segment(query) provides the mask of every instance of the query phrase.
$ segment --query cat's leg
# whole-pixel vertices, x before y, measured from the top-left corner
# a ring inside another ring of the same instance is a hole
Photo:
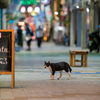
[[[54,77],[55,71],[52,71],[51,81],[52,79],[53,81]]]
[[[51,71],[50,78],[51,80],[52,77],[52,70],[50,66],[49,68],[50,73]]]
[[[52,75],[51,78],[52,81],[54,79],[54,75]]]
[[[69,72],[67,72],[69,76],[68,79],[70,79],[71,75],[71,73]]]
[[[57,77],[58,81],[62,76],[62,71],[60,71],[60,75],[58,79]]]
[[[67,67],[66,66],[64,70],[68,73],[69,77],[67,78],[70,79],[71,75],[71,73],[69,72]]]
[[[52,71],[50,77],[51,80],[52,75]]]

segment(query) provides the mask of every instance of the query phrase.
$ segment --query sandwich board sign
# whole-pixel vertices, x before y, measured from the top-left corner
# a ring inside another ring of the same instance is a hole
[[[14,88],[14,30],[0,30],[0,75],[12,75],[11,89],[12,88]]]

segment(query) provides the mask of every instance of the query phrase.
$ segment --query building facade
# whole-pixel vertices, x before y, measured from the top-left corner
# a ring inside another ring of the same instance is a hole
[[[70,29],[70,46],[76,46],[84,48],[87,48],[88,42],[88,34],[91,33],[96,30],[100,27],[99,25],[100,21],[99,23],[100,19],[99,19],[100,14],[97,12],[100,12],[99,8],[100,10],[99,4],[100,6],[100,1],[98,0],[67,0],[67,4],[69,9],[68,9],[69,11],[68,16],[70,16],[70,25],[69,23]]]

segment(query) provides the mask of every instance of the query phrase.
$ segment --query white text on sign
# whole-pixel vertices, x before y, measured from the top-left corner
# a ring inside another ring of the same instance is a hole
[[[0,48],[0,52],[4,52],[7,53],[8,51],[8,49],[3,46]]]

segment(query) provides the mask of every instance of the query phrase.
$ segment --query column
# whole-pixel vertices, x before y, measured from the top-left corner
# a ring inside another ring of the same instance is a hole
[[[94,31],[94,0],[91,0],[90,5],[90,33]]]
[[[86,48],[86,7],[85,0],[82,0],[82,7],[84,10],[82,12],[82,22],[81,35],[81,46],[82,48]]]
[[[74,12],[72,10],[71,14],[71,18],[70,31],[70,46],[73,46],[74,44],[75,38],[74,25],[75,21],[74,23]]]
[[[54,18],[56,18],[55,12],[57,12],[57,0],[55,0],[54,3]]]

